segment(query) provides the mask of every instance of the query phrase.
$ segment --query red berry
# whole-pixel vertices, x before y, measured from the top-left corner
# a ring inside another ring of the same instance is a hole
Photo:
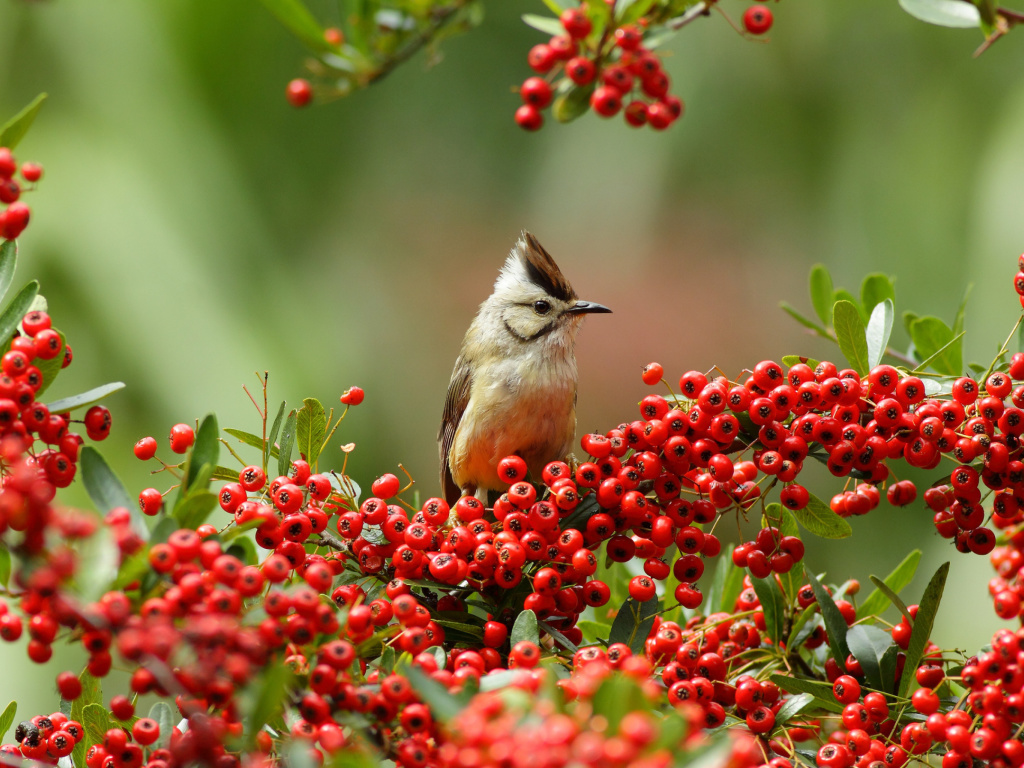
[[[312,100],[313,94],[312,87],[308,80],[301,78],[297,78],[289,82],[286,88],[286,98],[291,105],[298,108],[306,106]]]
[[[26,181],[35,182],[39,180],[43,173],[42,166],[31,162],[24,162],[21,167],[21,175]]]
[[[631,126],[636,127],[640,127],[646,124],[648,119],[648,107],[646,103],[640,100],[634,100],[625,107],[624,116],[627,123]]]
[[[551,70],[557,60],[556,56],[549,45],[545,44],[537,44],[528,52],[527,61],[529,66],[537,72],[543,74]]]
[[[162,505],[162,495],[159,490],[152,488],[148,488],[139,493],[139,501],[140,507],[144,514],[150,516],[154,516],[159,512]]]
[[[642,41],[642,35],[639,30],[631,25],[627,25],[615,30],[615,36],[616,44],[624,50],[632,51],[637,49],[640,45]]]
[[[572,38],[579,39],[586,37],[592,31],[592,23],[582,8],[572,8],[564,10],[559,18],[568,35]]]
[[[346,392],[341,395],[340,402],[348,406],[353,406],[361,404],[364,398],[364,390],[359,387],[350,387]]]
[[[664,372],[663,368],[659,363],[653,362],[644,366],[642,373],[642,379],[644,383],[650,386],[654,386],[662,380]]]
[[[154,457],[157,449],[157,441],[153,436],[148,436],[138,440],[134,447],[134,454],[139,460],[146,461]]]
[[[572,81],[578,85],[586,85],[593,81],[596,74],[596,68],[593,62],[584,56],[577,56],[568,61],[566,65],[566,73]]]
[[[668,106],[661,102],[654,102],[648,106],[647,111],[648,121],[652,128],[659,130],[663,130],[671,125],[675,118]]]
[[[372,483],[371,487],[373,496],[385,499],[391,498],[397,494],[400,488],[400,480],[393,474],[388,473],[383,475]]]
[[[132,727],[132,735],[135,741],[143,746],[147,746],[155,742],[160,737],[160,726],[156,721],[149,718],[140,718]]]
[[[591,105],[598,114],[603,117],[610,117],[615,115],[621,108],[621,94],[616,88],[607,85],[596,88],[591,97]]]
[[[15,239],[22,233],[29,223],[30,215],[30,211],[28,207],[25,203],[19,201],[11,204],[6,211],[0,213],[0,236],[9,239]]]
[[[193,428],[187,424],[180,423],[175,425],[171,428],[169,440],[171,449],[174,453],[181,454],[185,453],[194,444],[195,436]]]
[[[744,26],[749,33],[756,35],[760,35],[766,32],[771,28],[773,21],[773,16],[771,10],[763,5],[754,5],[747,9],[743,16],[743,20]]]
[[[5,147],[0,147],[0,179],[4,179],[11,178],[17,170],[17,164],[9,148]]]
[[[77,699],[82,694],[82,684],[79,678],[72,672],[66,671],[59,674],[56,679],[58,690],[62,698],[69,701]]]
[[[520,94],[524,103],[538,109],[543,109],[550,104],[552,97],[552,90],[550,85],[543,79],[539,77],[529,77],[522,85],[520,89]]]
[[[517,125],[525,130],[532,131],[538,130],[542,127],[544,118],[540,111],[535,107],[529,104],[520,106],[516,111],[514,118]]]
[[[17,181],[13,179],[7,179],[5,180],[0,180],[0,202],[5,203],[13,203],[19,199],[21,190]]]
[[[110,698],[109,708],[114,717],[123,721],[129,720],[134,714],[135,708],[132,702],[127,696],[121,695],[117,695]]]

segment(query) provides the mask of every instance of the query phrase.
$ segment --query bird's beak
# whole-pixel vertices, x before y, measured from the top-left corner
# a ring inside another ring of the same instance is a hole
[[[611,313],[612,310],[603,305],[593,302],[577,300],[574,305],[567,310],[568,313],[573,314],[600,313]]]

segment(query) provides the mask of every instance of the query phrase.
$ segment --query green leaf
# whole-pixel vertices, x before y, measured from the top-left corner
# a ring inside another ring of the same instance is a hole
[[[521,612],[517,617],[510,634],[510,645],[513,646],[522,641],[529,641],[539,646],[539,629],[537,617],[534,611],[527,609]]]
[[[954,376],[960,375],[963,366],[961,344],[952,331],[941,319],[931,316],[925,316],[912,321],[910,335],[919,356],[927,362],[936,372]]]
[[[889,276],[882,273],[871,273],[864,278],[861,287],[861,302],[865,311],[870,314],[877,305],[887,299],[895,304],[895,294],[893,282]]]
[[[583,499],[572,512],[559,522],[559,526],[561,530],[575,529],[581,531],[585,530],[586,524],[593,515],[602,511],[597,501],[596,494],[590,494]]]
[[[804,364],[810,366],[812,369],[817,367],[820,361],[807,357],[795,355],[787,355],[782,357],[782,361],[785,366],[790,368],[798,364]]]
[[[548,35],[555,36],[561,35],[565,33],[565,29],[559,19],[535,14],[523,14],[521,18],[526,25],[531,27]]]
[[[261,437],[245,431],[226,427],[223,431],[233,437],[245,444],[263,451],[265,447],[265,443]],[[272,457],[277,458],[278,452],[277,447],[272,447],[270,453]]]
[[[0,147],[6,147],[13,150],[18,145],[29,129],[43,103],[47,97],[47,93],[41,93],[29,104],[0,128]]]
[[[15,240],[5,240],[0,245],[0,299],[6,294],[12,284],[17,262],[17,246]]]
[[[590,644],[600,641],[605,641],[610,632],[610,625],[604,623],[582,619],[577,622],[577,626],[581,631],[586,642],[585,644]]]
[[[832,316],[834,287],[832,279],[828,270],[824,265],[819,263],[812,267],[809,278],[809,284],[811,301],[815,311],[823,324],[828,325]]]
[[[402,674],[406,676],[411,686],[420,698],[430,709],[435,718],[442,722],[446,722],[457,716],[464,707],[463,703],[447,691],[445,687],[422,671],[419,667],[412,665],[402,668]]]
[[[112,382],[82,393],[48,403],[49,412],[58,414],[93,405],[110,395],[125,388],[124,382]]]
[[[825,338],[832,339],[824,327],[806,317],[786,302],[779,303],[780,308],[788,314],[801,325],[809,329],[814,331],[819,335]]]
[[[118,571],[120,552],[108,528],[100,528],[94,535],[82,541],[79,546],[77,576],[78,593],[83,603],[92,603],[111,588],[116,579]]]
[[[174,719],[174,713],[169,704],[164,701],[158,701],[151,706],[147,716],[151,719],[158,723],[160,732],[159,738],[151,747],[151,749],[158,749],[165,748],[169,745],[171,732],[175,724]]]
[[[913,17],[930,24],[956,28],[974,28],[979,27],[981,20],[977,7],[961,0],[899,0],[899,4],[902,9]]]
[[[962,331],[952,338],[945,344],[925,359],[914,368],[912,372],[920,372],[925,370],[930,366],[936,367],[936,362],[946,355],[949,351],[954,349],[954,345],[961,346],[961,340],[966,333]],[[951,378],[956,374],[948,374]]]
[[[100,680],[90,675],[87,671],[83,671],[79,678],[82,684],[82,694],[71,703],[70,719],[82,723],[84,719],[84,708],[90,704],[97,704],[102,705],[102,694]],[[84,761],[87,745],[87,739],[83,738],[77,742],[71,756],[73,765],[80,768],[85,765]],[[0,737],[2,737],[3,730],[0,728]]]
[[[918,319],[919,315],[911,311],[907,310],[902,313],[902,319],[905,331],[910,335],[913,322]]]
[[[212,470],[210,477],[211,480],[216,480],[232,482],[238,482],[240,473],[236,470],[222,466],[214,466]]]
[[[777,646],[780,641],[783,628],[785,605],[778,587],[773,580],[762,579],[752,576],[751,581],[760,602],[764,616],[767,634]]]
[[[868,315],[860,303],[859,299],[850,292],[844,288],[840,288],[835,291],[833,298],[834,302],[843,300],[849,302],[857,309],[862,321],[866,324],[868,319]],[[834,304],[833,309],[834,312]]]
[[[793,517],[809,532],[822,538],[833,539],[841,539],[852,535],[852,529],[849,523],[837,514],[826,504],[811,493],[808,503],[802,510],[792,510]]]
[[[180,527],[194,529],[206,521],[211,512],[218,506],[218,495],[207,490],[197,489],[188,495],[174,510],[174,518],[179,521]]]
[[[866,329],[866,337],[868,352],[868,360],[869,368],[873,368],[880,363],[887,347],[891,333],[894,319],[894,307],[891,299],[885,298],[874,306]]]
[[[906,654],[904,671],[900,680],[899,694],[902,698],[906,696],[915,677],[917,668],[924,654],[943,592],[949,569],[949,561],[938,568],[929,583],[920,602]]]
[[[837,713],[842,712],[843,706],[835,701],[832,684],[815,680],[809,680],[778,674],[773,674],[768,678],[785,691],[795,694],[807,693],[813,696],[818,707]]]
[[[921,558],[921,550],[915,549],[907,555],[895,569],[884,579],[884,583],[892,592],[897,593],[904,588],[912,581]],[[875,588],[860,605],[857,612],[858,619],[880,614],[886,608],[887,597],[879,588]],[[872,576],[872,581],[876,580]]]
[[[654,622],[654,617],[660,609],[660,602],[656,596],[643,603],[639,603],[632,598],[628,598],[619,610],[613,623],[608,639],[609,644],[623,643],[630,647],[634,654],[642,653],[645,642]]]
[[[541,0],[553,14],[560,15],[569,5],[557,1],[559,0]]]
[[[315,467],[326,433],[326,416],[324,408],[316,398],[308,398],[303,400],[304,406],[297,412],[296,423],[296,431],[299,450],[311,467]]]
[[[288,29],[308,48],[318,53],[334,52],[334,48],[325,41],[323,28],[301,0],[262,0],[263,4],[273,13],[284,26]]]
[[[281,713],[287,698],[287,693],[294,680],[294,675],[291,669],[283,663],[277,663],[264,668],[258,679],[260,685],[246,720],[246,731],[250,745],[254,740],[256,735],[264,726]]]
[[[850,654],[846,638],[848,628],[846,622],[833,599],[811,572],[805,570],[806,577],[813,590],[824,621],[829,646],[837,662],[843,662]]]
[[[15,722],[17,710],[17,701],[11,701],[0,715],[0,741]]]
[[[731,553],[731,549],[728,559],[729,566],[724,584],[723,585],[718,610],[730,613],[734,611],[736,602],[743,589],[743,580],[746,573],[744,569],[736,567],[732,562]],[[709,606],[714,604],[709,602]]]
[[[572,653],[578,652],[578,647],[567,638],[559,631],[546,622],[539,620],[539,627],[555,641],[558,645]]]
[[[6,544],[0,541],[0,586],[7,587],[11,575],[12,565],[11,554]]]
[[[195,441],[186,464],[185,481],[182,486],[183,492],[195,490],[199,486],[200,472],[206,465],[211,468],[206,474],[206,482],[203,487],[208,484],[212,467],[216,466],[219,456],[219,429],[216,417],[212,412],[203,419],[196,434]]]
[[[127,509],[131,512],[133,530],[144,540],[148,540],[148,529],[139,507],[128,494],[124,486],[107,464],[100,453],[91,446],[85,446],[81,449],[79,461],[84,485],[90,498],[101,513],[105,514],[119,506]]]
[[[813,632],[817,623],[811,621],[812,617],[817,617],[816,605],[813,604],[802,610],[793,623],[789,636],[786,642],[786,647],[790,649],[797,649]],[[803,567],[800,572],[803,573]]]
[[[18,294],[14,297],[0,316],[0,345],[8,345],[24,316],[29,310],[39,290],[39,283],[33,280],[21,289]]]
[[[278,469],[279,475],[284,476],[288,474],[291,469],[291,457],[295,436],[297,415],[293,408],[289,413],[281,432],[278,460]]]
[[[112,585],[113,589],[123,590],[130,584],[143,579],[151,569],[148,559],[148,550],[143,548],[123,558],[118,568],[116,577]]]
[[[859,310],[853,303],[847,300],[840,300],[835,303],[833,311],[833,325],[840,349],[852,367],[863,377],[870,369],[866,336],[866,329]]]
[[[558,89],[559,93],[554,100],[552,107],[552,114],[558,122],[565,123],[571,122],[586,113],[589,108],[591,96],[595,88],[594,83],[584,86],[576,86],[571,80],[565,79],[567,85]]]
[[[654,4],[655,0],[619,0],[615,7],[618,26],[634,23],[646,14]]]
[[[638,683],[634,680],[625,675],[613,675],[605,678],[592,698],[594,713],[604,717],[608,723],[608,733],[616,732],[622,719],[628,712],[639,711],[649,708]]]
[[[86,752],[91,745],[103,743],[106,732],[112,727],[111,719],[105,707],[98,703],[92,703],[84,707],[81,721],[86,733]]]
[[[888,650],[894,645],[891,635],[877,627],[863,624],[856,624],[848,629],[846,637],[847,643],[853,656],[859,661],[864,672],[866,680],[871,687],[877,690],[890,692],[895,681],[890,673],[887,679],[882,672],[882,660]]]
[[[781,707],[776,715],[775,723],[782,725],[786,723],[805,709],[815,701],[815,696],[809,693],[800,693],[787,700]]]
[[[282,401],[274,421],[266,442],[262,448],[264,452],[263,461],[264,468],[266,468],[268,463],[268,448],[271,455],[279,456],[279,453],[275,453],[275,447],[280,429],[284,418],[286,406],[286,401]]]
[[[717,558],[711,582],[705,592],[705,604],[712,609],[720,603],[723,591],[729,572],[729,568],[732,563],[731,556],[733,546],[730,545],[727,551]],[[665,594],[667,603],[669,596],[674,594],[675,585],[679,583],[672,572],[666,585]]]

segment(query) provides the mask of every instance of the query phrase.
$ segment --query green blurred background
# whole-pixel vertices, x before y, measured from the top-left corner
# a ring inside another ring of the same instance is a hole
[[[717,15],[687,28],[666,50],[668,69],[687,116],[663,135],[589,117],[530,136],[514,127],[515,85],[528,75],[525,53],[541,36],[519,22],[519,13],[544,11],[539,0],[489,0],[482,28],[444,44],[445,61],[428,71],[422,55],[368,91],[326,106],[296,112],[284,102],[284,84],[300,73],[304,51],[258,2],[234,0],[0,0],[0,115],[9,116],[42,90],[51,96],[17,155],[46,166],[42,189],[29,197],[34,221],[21,240],[19,279],[40,278],[57,325],[68,333],[76,361],[51,390],[58,397],[117,379],[129,387],[109,401],[116,427],[103,451],[134,492],[148,484],[148,470],[130,457],[134,440],[217,410],[222,425],[259,430],[242,385],[256,385],[255,371],[271,370],[271,400],[316,397],[330,405],[352,383],[367,389],[366,403],[351,413],[326,459],[338,461],[337,443],[356,442],[349,469],[363,484],[403,462],[425,496],[437,493],[435,435],[447,381],[465,328],[521,228],[532,230],[557,259],[582,296],[613,306],[616,314],[589,318],[580,340],[580,430],[603,429],[636,417],[641,365],[658,359],[671,376],[717,364],[733,375],[764,357],[839,355],[826,342],[807,336],[776,307],[781,298],[810,313],[805,277],[812,262],[825,262],[840,284],[854,289],[870,270],[897,274],[897,307],[951,318],[967,282],[976,286],[967,317],[967,358],[989,361],[1020,309],[1009,282],[1024,241],[1024,39],[1014,34],[974,61],[977,33],[926,26],[888,2],[788,0],[776,6],[770,45],[744,41]],[[920,504],[900,511],[884,506],[854,524],[854,539],[837,545],[810,544],[807,564],[840,578],[888,572],[912,546],[926,548],[921,574],[905,594],[915,600],[934,567],[955,553],[932,532],[929,515]],[[984,588],[991,572],[984,558],[956,556],[935,638],[945,646],[978,647],[997,625]],[[22,648],[3,647],[0,698],[19,698],[24,716],[57,708],[52,677],[75,659],[61,654],[43,670],[28,664]],[[314,6],[328,23],[338,20],[335,4]],[[737,20],[746,4],[725,0],[722,6]]]

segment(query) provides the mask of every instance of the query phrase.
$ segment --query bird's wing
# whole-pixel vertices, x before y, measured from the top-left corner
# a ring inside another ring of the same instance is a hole
[[[454,441],[456,432],[467,406],[470,396],[472,376],[469,364],[461,355],[457,361],[450,381],[443,412],[438,438],[439,445],[440,473],[443,495],[449,504],[453,504],[462,496],[462,490],[456,483],[451,473],[449,457]]]

